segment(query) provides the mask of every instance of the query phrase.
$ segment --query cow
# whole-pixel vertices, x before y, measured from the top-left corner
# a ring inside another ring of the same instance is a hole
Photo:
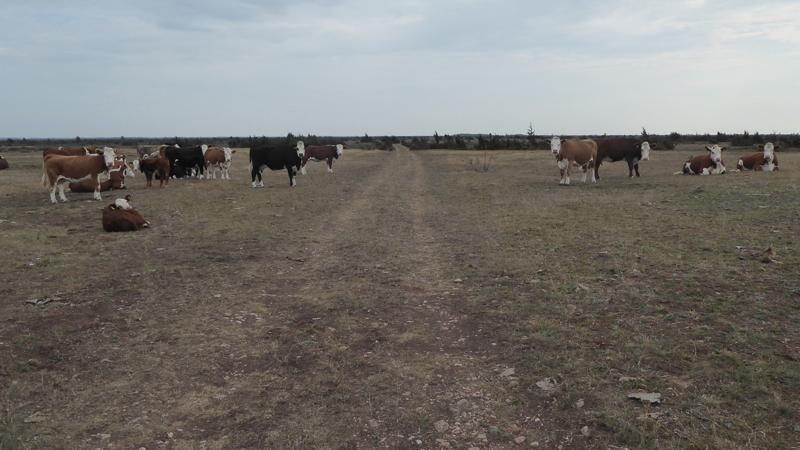
[[[761,171],[765,171],[769,172],[778,170],[778,160],[775,151],[781,147],[769,142],[760,147],[763,152],[753,153],[740,157],[737,163],[737,172],[746,170]]]
[[[115,153],[113,148],[105,147],[101,154],[80,156],[65,156],[52,154],[45,156],[43,163],[43,172],[42,183],[45,187],[49,187],[51,204],[57,203],[56,194],[58,189],[61,201],[66,203],[67,199],[64,194],[65,183],[81,181],[88,178],[95,187],[94,196],[95,200],[101,200],[98,179],[98,175],[103,172],[107,172],[113,165],[115,161]]]
[[[42,157],[52,154],[66,156],[83,156],[91,154],[96,154],[99,152],[95,146],[88,146],[84,147],[70,147],[46,148],[42,150]]]
[[[295,146],[271,146],[264,144],[255,145],[250,148],[250,159],[252,186],[253,188],[264,187],[262,176],[262,171],[266,166],[272,170],[277,170],[286,169],[289,176],[289,183],[291,187],[296,185],[296,176],[301,167],[302,162],[305,152],[305,147],[303,141],[298,141]],[[258,183],[255,182],[258,177]]]
[[[0,154],[0,170],[8,169],[9,168],[9,164],[7,160],[2,156]]]
[[[141,146],[137,148],[137,154],[140,159],[145,159],[158,156],[168,145],[163,144],[158,146],[150,147],[143,147]]]
[[[170,164],[168,159],[164,156],[156,152],[156,156],[147,155],[148,157],[134,161],[134,169],[143,172],[146,178],[146,187],[152,187],[152,179],[154,174],[156,174],[160,182],[160,187],[164,187],[168,183],[170,176]]]
[[[583,175],[583,182],[585,183],[587,179],[587,171],[593,169],[594,165],[597,160],[597,144],[594,140],[588,139],[584,139],[580,140],[576,139],[563,140],[555,136],[551,140],[551,151],[555,157],[561,173],[560,185],[570,185],[570,168],[573,164],[581,168]],[[596,183],[595,172],[592,170],[592,183]]]
[[[681,172],[676,172],[676,174],[699,175],[726,174],[726,170],[722,156],[722,152],[727,149],[718,145],[706,146],[707,155],[691,157],[685,162]]]
[[[181,147],[176,144],[165,149],[165,155],[170,163],[170,177],[182,178],[184,176],[190,176],[195,169],[199,171],[198,178],[204,178],[205,161],[203,153],[207,150],[208,146],[204,144],[202,145],[190,147]]]
[[[343,153],[343,144],[337,144],[335,145],[323,145],[325,146],[310,145],[305,148],[305,153],[302,159],[301,170],[301,174],[306,174],[306,165],[309,160],[318,161],[327,161],[327,169],[328,173],[333,173],[332,167],[334,159],[338,159]]]
[[[107,206],[103,209],[102,220],[103,229],[107,232],[116,232],[137,231],[143,228],[149,227],[150,223],[143,218],[139,212],[134,209],[130,204],[130,194],[123,199],[119,198],[113,203]]]
[[[236,152],[228,147],[208,147],[204,154],[206,170],[208,172],[207,179],[216,178],[216,171],[219,170],[221,174],[221,179],[230,179],[229,171],[232,161],[232,154]]]
[[[600,180],[599,171],[599,167],[604,161],[613,162],[619,161],[624,159],[627,162],[629,170],[629,177],[633,178],[635,170],[635,176],[639,178],[639,162],[649,160],[650,148],[649,142],[633,138],[610,138],[608,139],[597,139],[597,159],[594,165],[594,174],[596,179]]]
[[[112,168],[108,170],[109,175],[109,179],[99,183],[99,191],[103,192],[115,189],[126,189],[124,180],[126,176],[133,176],[133,174],[124,159],[118,159],[113,163]],[[92,184],[91,180],[87,179],[82,181],[69,183],[69,187],[72,192],[93,192],[96,186]]]

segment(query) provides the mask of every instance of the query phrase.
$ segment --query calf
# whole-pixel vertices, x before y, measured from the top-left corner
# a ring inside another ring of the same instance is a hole
[[[707,155],[697,156],[689,158],[684,164],[682,171],[675,174],[700,175],[724,174],[726,171],[722,157],[722,152],[727,149],[715,144],[712,146],[706,146],[708,153]]]
[[[778,170],[778,160],[775,151],[780,147],[771,143],[765,143],[762,148],[762,152],[745,155],[739,158],[737,165],[737,171],[749,170],[758,171],[765,171],[769,172]]]
[[[202,145],[182,148],[176,144],[165,149],[165,155],[171,166],[170,176],[181,177],[180,175],[191,175],[191,171],[198,170],[200,180],[204,177],[205,161],[203,153],[207,150],[208,146],[204,144]]]
[[[295,177],[300,169],[305,152],[305,147],[303,141],[298,141],[296,146],[282,146],[254,145],[250,150],[251,179],[253,188],[264,187],[261,173],[265,166],[273,170],[280,170],[285,168],[288,173],[290,186],[295,186],[296,182]],[[258,183],[255,182],[258,177]]]
[[[9,168],[9,164],[7,160],[2,156],[0,156],[0,170],[8,169]]]
[[[204,152],[205,163],[206,169],[209,174],[206,178],[210,179],[212,178],[216,179],[216,171],[219,170],[221,174],[221,179],[230,179],[229,171],[232,161],[232,154],[236,152],[227,147],[208,147],[207,151]]]
[[[583,181],[585,184],[587,177],[587,171],[593,169],[594,165],[597,160],[597,143],[593,140],[589,139],[577,140],[579,139],[562,140],[554,136],[551,140],[551,152],[555,155],[561,174],[561,179],[560,184],[565,185],[570,185],[570,168],[573,164],[581,168],[583,175]],[[595,172],[592,170],[592,183],[596,183]]]
[[[156,174],[162,188],[168,183],[170,175],[170,164],[168,159],[164,156],[157,153],[155,157],[152,156],[134,161],[134,168],[144,173],[146,178],[146,187],[152,187],[152,179],[154,174]]]
[[[43,149],[42,154],[43,158],[48,155],[51,154],[66,156],[83,156],[91,154],[97,154],[98,152],[95,146],[89,146],[85,147],[69,147],[47,148]]]
[[[109,205],[103,209],[102,220],[103,229],[108,232],[117,232],[136,231],[140,229],[149,227],[150,224],[143,218],[139,212],[132,208],[129,202],[131,196],[127,196],[123,199],[117,199],[114,203]]]
[[[329,173],[333,173],[332,165],[334,160],[339,158],[343,152],[343,144],[338,144],[336,145],[312,146],[306,147],[301,166],[301,173],[306,175],[306,170],[305,168],[308,160],[319,161],[327,160],[327,170]]]
[[[58,190],[61,201],[66,203],[67,199],[64,194],[65,183],[81,181],[86,179],[91,180],[91,184],[95,186],[94,195],[95,200],[101,200],[98,179],[98,175],[109,170],[115,162],[115,153],[113,149],[106,147],[101,154],[81,156],[64,156],[52,154],[44,156],[42,184],[49,188],[51,203],[56,203],[56,190]]]
[[[648,142],[632,138],[614,138],[610,139],[597,139],[597,159],[594,166],[594,174],[596,179],[600,180],[599,171],[599,167],[604,161],[613,162],[619,161],[624,159],[627,162],[629,170],[629,177],[633,177],[635,172],[635,176],[639,177],[639,161],[649,160],[650,146]]]
[[[109,179],[99,183],[99,191],[102,192],[115,189],[126,189],[124,181],[125,176],[131,176],[132,174],[131,170],[123,160],[118,159],[113,163],[112,168],[108,170],[109,175]],[[96,186],[93,185],[91,180],[87,179],[79,182],[73,182],[69,184],[69,187],[72,192],[93,192]]]

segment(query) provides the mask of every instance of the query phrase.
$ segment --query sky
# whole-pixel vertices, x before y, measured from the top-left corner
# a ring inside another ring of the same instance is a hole
[[[537,134],[638,134],[644,126],[650,133],[739,132],[800,132],[800,1],[646,0],[391,0],[0,0],[0,137],[228,136],[304,134],[329,135],[417,135],[465,133],[524,133],[531,122]]]

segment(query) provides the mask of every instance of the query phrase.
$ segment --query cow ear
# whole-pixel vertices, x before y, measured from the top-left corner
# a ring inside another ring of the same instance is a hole
[[[723,147],[719,150],[722,152],[722,151],[726,151],[727,149],[727,147]]]
[[[780,145],[776,144],[773,147],[774,150],[776,151],[780,149],[781,148]]]
[[[705,146],[706,150],[710,152],[713,150],[708,146]]]

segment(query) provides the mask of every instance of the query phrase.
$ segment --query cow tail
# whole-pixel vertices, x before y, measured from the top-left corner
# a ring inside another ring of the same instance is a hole
[[[47,178],[48,178],[47,175],[46,166],[43,162],[42,171],[43,173],[41,182],[43,187],[48,187]]]

